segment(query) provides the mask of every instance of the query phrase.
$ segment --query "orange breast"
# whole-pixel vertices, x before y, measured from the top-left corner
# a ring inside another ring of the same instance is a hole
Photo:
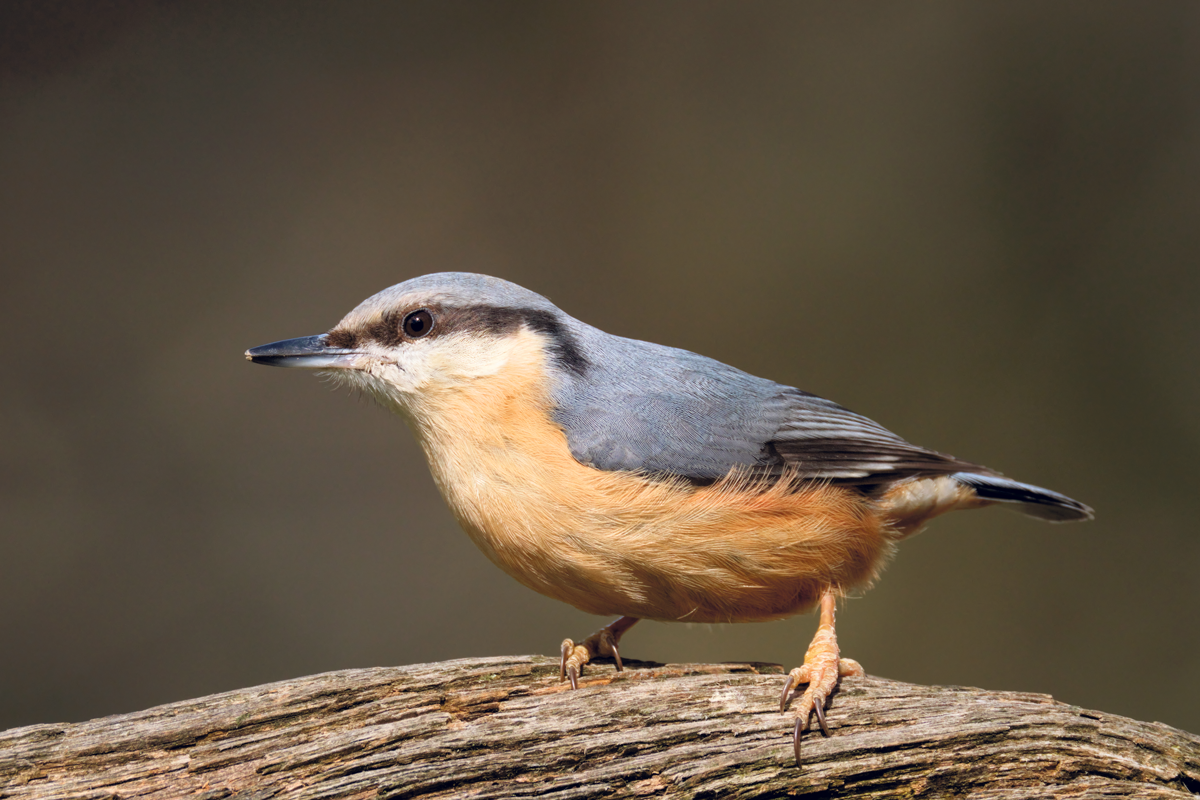
[[[526,332],[519,337],[505,371],[470,384],[431,392],[408,415],[427,455],[436,483],[467,533],[492,561],[527,587],[591,613],[663,620],[726,622],[776,619],[810,609],[827,586],[844,592],[870,583],[885,563],[897,534],[877,507],[853,489],[828,485],[798,486],[789,477],[766,484],[734,474],[711,486],[697,488],[684,481],[659,481],[631,472],[606,472],[580,464],[571,456],[564,432],[553,422],[542,378],[542,342],[538,333]]]

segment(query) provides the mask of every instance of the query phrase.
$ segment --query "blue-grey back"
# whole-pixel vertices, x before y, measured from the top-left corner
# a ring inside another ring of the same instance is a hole
[[[782,386],[698,354],[652,343],[613,336],[567,317],[567,331],[576,337],[588,366],[582,375],[562,374],[555,391],[556,419],[564,427],[573,456],[583,463],[605,470],[640,470],[681,475],[698,480],[717,480],[736,465],[767,466],[783,464],[767,445],[786,418],[788,404]]]
[[[800,478],[879,484],[916,474],[946,473],[983,468],[911,444],[871,420],[826,399],[742,371],[724,363],[688,351],[607,334],[559,312],[565,332],[574,337],[588,365],[581,374],[561,374],[555,391],[556,417],[566,433],[573,456],[583,463],[605,470],[633,470],[680,475],[699,481],[717,480],[737,465],[778,473],[786,467]]]

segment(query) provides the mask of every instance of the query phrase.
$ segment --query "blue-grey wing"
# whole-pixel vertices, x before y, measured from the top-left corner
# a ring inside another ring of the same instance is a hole
[[[716,481],[736,465],[767,468],[784,463],[766,444],[783,419],[786,405],[778,396],[778,386],[693,353],[610,336],[601,359],[590,353],[588,370],[583,377],[567,380],[557,395],[556,419],[564,429],[573,456],[582,463],[604,470],[637,470],[649,473],[679,475],[699,482]]]
[[[588,348],[590,364],[586,375],[566,381],[557,394],[556,418],[566,433],[573,456],[582,463],[604,470],[632,470],[681,476],[699,482],[715,481],[737,466],[775,473],[788,469],[804,479],[881,485],[910,475],[981,471],[981,467],[912,445],[871,420],[830,401],[747,373],[695,353],[604,335],[593,328],[584,335],[608,337]]]

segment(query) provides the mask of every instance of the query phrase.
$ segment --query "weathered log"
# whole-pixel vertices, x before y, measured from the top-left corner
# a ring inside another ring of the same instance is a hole
[[[327,673],[75,724],[36,725],[0,733],[0,798],[155,798],[544,797],[776,797],[789,796],[1041,798],[1128,797],[1191,798],[1200,791],[1200,738],[1159,723],[1147,723],[1070,706],[1043,695],[913,685],[871,677],[845,679],[829,711],[830,739],[811,732],[804,738],[804,766],[793,763],[790,718],[777,711],[782,669],[770,664],[657,665],[634,662],[619,676],[606,663],[591,666],[579,691],[565,690],[556,661],[542,657],[505,657]]]

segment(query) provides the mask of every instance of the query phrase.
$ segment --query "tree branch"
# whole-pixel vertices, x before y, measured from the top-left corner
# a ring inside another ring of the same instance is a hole
[[[770,664],[658,665],[633,662],[618,676],[608,664],[591,665],[579,692],[558,681],[558,662],[542,657],[505,657],[327,673],[75,724],[38,725],[0,733],[0,798],[115,797],[177,798],[530,797],[550,798],[843,796],[866,797],[969,795],[976,798],[1119,797],[1191,798],[1200,791],[1200,738],[1159,723],[1146,723],[1066,705],[1042,695],[917,686],[871,677],[845,679],[828,714],[832,738],[806,734],[803,767],[795,767],[791,750],[791,717],[777,712],[782,670]]]

